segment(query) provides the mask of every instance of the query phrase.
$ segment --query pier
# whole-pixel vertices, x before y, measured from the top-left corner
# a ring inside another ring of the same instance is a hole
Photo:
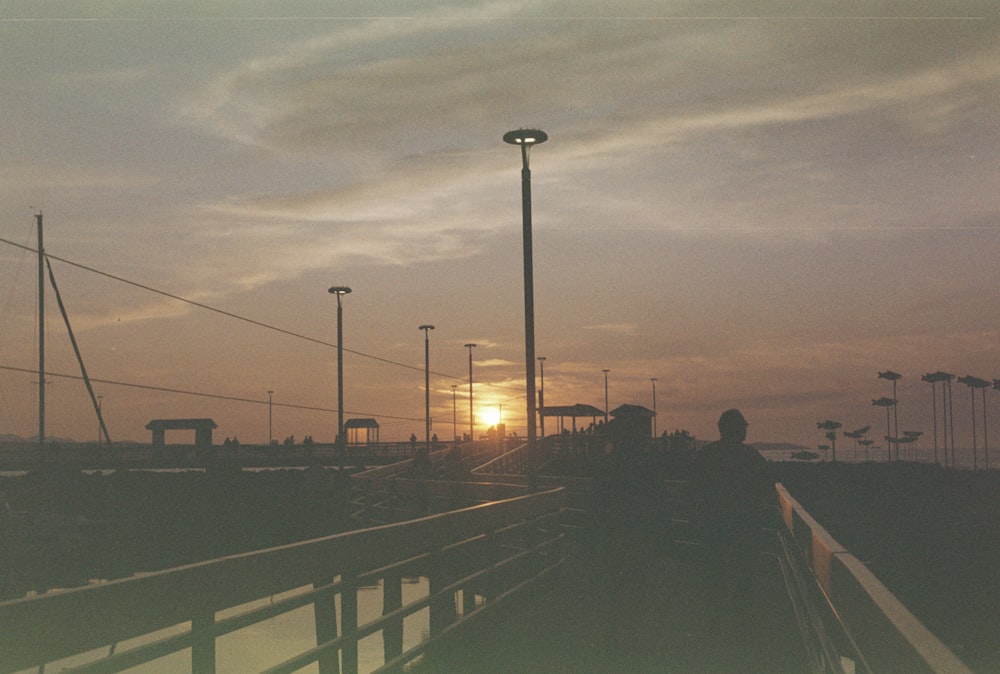
[[[252,667],[261,672],[557,672],[655,671],[826,672],[972,672],[801,505],[783,484],[777,484],[773,525],[760,532],[764,544],[754,560],[754,582],[739,607],[724,602],[715,591],[718,579],[705,574],[705,551],[691,516],[690,486],[683,480],[657,480],[655,510],[607,528],[596,510],[594,478],[546,473],[543,467],[568,450],[552,440],[530,453],[525,446],[499,454],[486,443],[463,451],[461,466],[452,447],[430,454],[430,474],[416,478],[413,459],[356,473],[351,478],[351,530],[331,535],[0,603],[0,672],[38,671],[111,672],[140,667],[139,671],[188,671],[204,674],[241,670],[223,655],[225,640],[301,609],[311,613],[303,639],[312,644],[295,652],[275,651]],[[359,611],[358,596],[363,591],[376,592],[382,609],[374,616]],[[382,641],[377,664],[360,661],[359,652],[371,637]],[[410,597],[404,588],[407,578],[426,578],[426,591]],[[415,634],[411,619],[424,615],[427,633]]]

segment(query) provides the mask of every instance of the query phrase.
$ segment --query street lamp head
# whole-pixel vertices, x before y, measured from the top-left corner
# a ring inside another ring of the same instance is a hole
[[[426,325],[422,325],[417,329],[424,330],[432,330],[436,327],[434,325],[424,324]]]
[[[334,286],[329,288],[328,292],[332,294],[340,295],[344,295],[348,294],[352,292],[350,287],[342,286]]]
[[[466,343],[464,346],[467,348],[473,348],[478,346],[477,344],[473,343]]]
[[[547,134],[543,131],[536,129],[516,129],[508,132],[504,134],[503,139],[508,144],[529,146],[545,142],[548,138]]]

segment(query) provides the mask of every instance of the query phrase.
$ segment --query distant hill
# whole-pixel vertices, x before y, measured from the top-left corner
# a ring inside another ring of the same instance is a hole
[[[38,435],[27,438],[25,438],[12,434],[0,434],[0,443],[16,443],[20,444],[27,443],[37,443],[38,439]],[[74,439],[46,436],[46,443],[70,444],[74,444],[78,442]]]
[[[792,443],[758,442],[748,443],[748,444],[759,451],[772,451],[770,452],[787,451],[791,452],[793,451],[810,450],[811,448]]]

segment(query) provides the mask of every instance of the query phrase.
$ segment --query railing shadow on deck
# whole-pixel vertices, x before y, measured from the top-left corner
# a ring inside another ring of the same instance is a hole
[[[316,662],[321,673],[358,671],[358,640],[381,631],[383,638],[385,664],[376,671],[397,671],[432,648],[439,640],[563,564],[563,536],[558,520],[564,499],[564,490],[556,489],[530,494],[522,494],[462,509],[104,583],[0,603],[0,672],[13,672],[102,648],[93,662],[60,671],[85,672],[117,672],[190,648],[192,673],[211,674],[216,668],[216,640],[221,636],[310,604],[315,614],[316,646],[260,671],[271,673],[292,672]],[[379,582],[384,583],[384,611],[378,619],[358,626],[357,588]],[[418,644],[403,652],[403,618],[425,609],[430,611],[430,634]],[[404,577],[426,576],[431,587],[427,597],[403,605],[400,585]],[[170,635],[131,649],[116,651],[116,644],[174,627]],[[235,607],[288,592],[287,597],[231,615]],[[340,599],[339,631],[336,598]]]

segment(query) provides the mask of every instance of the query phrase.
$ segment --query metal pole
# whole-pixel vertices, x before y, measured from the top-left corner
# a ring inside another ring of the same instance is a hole
[[[422,325],[418,328],[424,331],[425,335],[425,440],[428,450],[431,445],[431,428],[429,398],[429,331],[434,329],[434,325]]]
[[[269,438],[268,445],[269,447],[273,444],[272,405],[272,398],[274,391],[272,390],[268,390],[268,416]]]
[[[601,371],[604,373],[605,395],[605,412],[604,417],[606,426],[609,422],[608,386],[608,377],[609,369],[605,369]]]
[[[473,389],[473,362],[472,349],[478,345],[470,342],[464,345],[469,349],[469,435],[469,441],[473,442],[475,438],[474,429]]]
[[[540,375],[540,388],[538,393],[539,409],[540,433],[540,437],[545,438],[545,420],[544,385],[544,362],[547,358],[543,356],[536,359],[539,361]]]
[[[656,401],[656,384],[657,378],[653,377],[655,378],[651,378],[652,386],[653,417],[653,436],[654,440],[657,436]]]
[[[983,386],[982,391],[983,421],[984,427],[983,433],[984,437],[985,468],[988,472],[989,468],[989,458],[988,435],[988,430],[986,406],[986,390]]]
[[[895,454],[897,462],[900,458],[899,454],[900,452],[900,432],[898,422],[898,408],[897,385],[896,380],[893,380],[893,399],[897,400],[897,404],[893,406],[894,432],[894,437],[896,438],[895,449]]]
[[[39,350],[39,389],[38,393],[39,407],[39,420],[38,441],[39,447],[44,446],[45,442],[45,332],[44,319],[45,315],[44,304],[44,256],[43,233],[43,215],[40,210],[36,215],[38,251],[38,294],[39,334],[38,338]]]
[[[932,419],[934,439],[933,438],[934,452],[934,460],[935,464],[939,464],[938,451],[938,435],[937,420],[936,387],[936,382],[932,381]]]
[[[457,384],[452,384],[451,387],[453,391],[453,436],[456,442],[458,441],[457,430],[457,399],[456,394],[457,388]]]
[[[525,360],[526,368],[527,426],[528,446],[533,447],[536,437],[536,407],[534,366],[535,356],[534,327],[532,232],[530,171],[528,160],[529,145],[521,143],[523,165],[522,170],[522,197],[524,292],[525,336]]]
[[[346,453],[344,433],[343,410],[344,406],[343,399],[344,388],[343,383],[343,323],[342,296],[351,293],[351,288],[344,286],[329,287],[329,292],[337,297],[337,352],[338,374],[338,412],[337,435],[335,439],[335,445],[339,460],[339,467],[342,472],[345,466]]]
[[[947,383],[948,385],[948,402],[949,410],[948,410],[950,421],[951,463],[952,468],[957,467],[955,461],[955,450],[954,427],[953,404],[953,393],[951,385],[951,380],[949,379]]]
[[[337,348],[338,370],[338,418],[337,437],[336,439],[338,451],[343,449],[343,370],[343,314],[342,309],[341,294],[337,293]]]

